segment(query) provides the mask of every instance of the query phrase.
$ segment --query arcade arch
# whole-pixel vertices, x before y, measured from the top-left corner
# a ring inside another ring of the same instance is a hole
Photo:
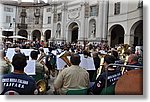
[[[27,38],[28,36],[28,32],[25,30],[19,30],[18,33],[18,35],[22,36]]]
[[[71,44],[72,42],[77,43],[78,39],[79,28],[77,23],[74,22],[70,24],[68,30],[69,31],[68,36],[70,39]]]
[[[110,31],[110,45],[111,47],[115,47],[115,45],[120,44],[124,44],[124,32],[125,34],[124,28],[120,25],[114,25],[110,28],[109,33]]]
[[[130,32],[132,33],[130,33],[132,36],[130,40],[133,40],[132,44],[135,46],[143,46],[143,21],[141,20],[139,21],[138,21],[132,25],[134,26],[131,27],[131,31]],[[132,37],[133,37],[133,38],[132,39]]]
[[[44,34],[45,36],[45,40],[48,41],[51,37],[51,30],[46,30]]]
[[[41,40],[41,32],[38,30],[34,30],[32,33],[32,39],[33,41],[40,40]]]

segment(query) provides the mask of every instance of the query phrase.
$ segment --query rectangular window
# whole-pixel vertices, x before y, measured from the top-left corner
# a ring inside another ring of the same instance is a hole
[[[47,8],[47,10],[45,11],[50,12],[51,10],[51,8]]]
[[[6,16],[6,23],[11,23],[11,16]]]
[[[13,8],[8,7],[4,7],[4,11],[7,12],[13,12]]]
[[[90,6],[90,16],[97,16],[98,12],[97,6],[95,4],[94,6]]]
[[[47,24],[51,24],[51,17],[48,17],[48,21]]]
[[[115,3],[114,15],[116,15],[120,14],[120,2],[116,2],[118,3]]]

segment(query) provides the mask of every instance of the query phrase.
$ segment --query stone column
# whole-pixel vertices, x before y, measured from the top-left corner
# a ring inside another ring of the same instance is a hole
[[[130,29],[127,29],[127,26],[125,31],[124,38],[124,44],[126,44],[133,45],[134,43],[134,31],[130,32]]]
[[[106,40],[107,39],[108,29],[108,5],[109,7],[108,3],[110,3],[106,0],[104,0],[103,3],[103,14],[102,12],[103,18],[103,24],[102,22],[103,26],[102,24],[103,28],[103,32],[102,35],[103,33],[102,39]]]
[[[103,30],[103,0],[99,0],[101,1],[98,1],[99,6],[99,10],[98,14],[97,23],[96,21],[97,26],[96,30],[97,30],[96,36],[101,39],[102,38]]]
[[[129,34],[125,34],[124,39],[124,44],[130,44],[130,41],[133,40],[134,40],[134,35],[133,37],[130,35]]]
[[[62,18],[61,31],[61,36],[62,40],[67,40],[65,39],[66,37],[65,38],[66,33],[66,28],[67,30],[66,25],[67,11],[67,7],[66,2],[64,2],[61,9],[62,13]]]
[[[28,40],[32,40],[32,32],[30,31],[28,31]]]
[[[52,36],[52,40],[54,38],[55,40],[56,34],[56,28],[57,30],[56,24],[56,20],[57,8],[56,9],[57,5],[58,4],[53,3],[55,4],[52,4],[52,20],[53,18],[51,25],[52,23],[52,34],[51,32]]]
[[[86,35],[85,32],[85,4],[83,3],[79,4],[81,5],[81,13],[80,11],[81,17],[80,15],[81,19],[80,17],[81,21],[81,25],[79,25],[78,35],[79,37],[78,38],[80,39],[77,39],[83,41],[84,40]]]

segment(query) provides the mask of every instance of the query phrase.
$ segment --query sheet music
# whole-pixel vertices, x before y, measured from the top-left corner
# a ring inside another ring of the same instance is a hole
[[[81,58],[81,62],[79,66],[86,69],[87,70],[97,70],[95,68],[94,61],[92,57],[84,58],[83,54],[80,54]],[[57,66],[58,71],[59,70],[63,69],[66,64],[62,59],[57,56],[57,61],[56,59]],[[68,56],[67,57],[70,61],[70,56]]]
[[[6,55],[6,58],[7,56],[9,60],[12,61],[12,59],[15,54],[15,48],[8,48]],[[31,59],[30,54],[32,50],[33,52],[33,49],[20,49],[21,53],[26,54],[24,55],[29,56],[29,61]]]
[[[27,75],[35,75],[35,69],[36,71],[35,64],[36,63],[35,60],[29,60],[28,62],[27,60],[27,65],[24,70]]]
[[[66,62],[65,62],[60,58],[57,56],[56,65],[57,63],[57,69],[59,70],[63,69],[66,64],[67,66]],[[70,61],[70,56],[68,56],[67,57]]]
[[[7,58],[11,61],[12,61],[12,59],[15,53],[15,48],[8,48],[6,55]]]
[[[95,68],[94,61],[92,57],[85,58],[83,54],[80,54],[81,58],[81,62],[79,66],[80,66],[86,69],[87,70],[95,70]]]

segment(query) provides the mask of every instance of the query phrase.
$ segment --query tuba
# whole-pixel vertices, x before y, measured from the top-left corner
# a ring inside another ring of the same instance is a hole
[[[40,80],[36,83],[37,85],[37,86],[39,94],[45,94],[46,90],[46,82],[44,80]]]
[[[68,66],[71,66],[71,63],[67,57],[68,56],[70,55],[64,51],[64,52],[59,55],[58,57],[62,59]]]

